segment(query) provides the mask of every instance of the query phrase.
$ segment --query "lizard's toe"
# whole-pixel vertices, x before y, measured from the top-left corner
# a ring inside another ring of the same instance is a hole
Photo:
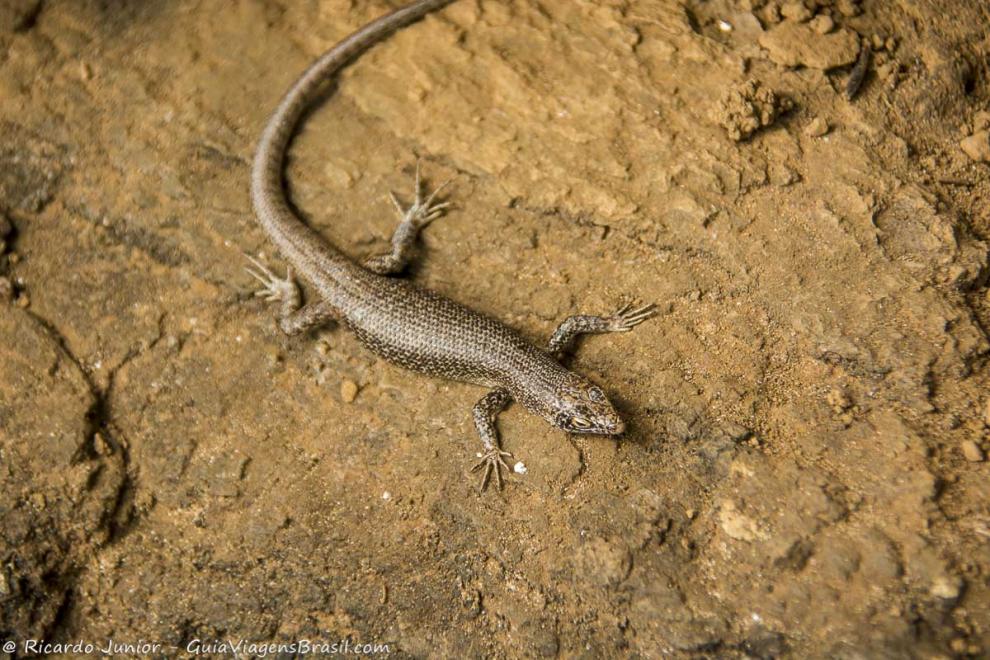
[[[245,255],[254,267],[245,267],[246,272],[259,282],[261,287],[254,292],[254,296],[261,297],[270,302],[291,299],[297,294],[298,290],[293,278],[291,268],[287,269],[286,278],[280,278],[262,263],[249,255]]]
[[[636,307],[634,302],[630,302],[625,304],[609,318],[610,326],[610,330],[614,332],[622,332],[631,330],[636,326],[645,321],[655,316],[658,312],[656,305],[652,303]]]
[[[482,457],[481,461],[472,468],[472,472],[480,469],[484,466],[484,472],[479,490],[480,493],[485,491],[493,473],[495,477],[499,491],[503,489],[503,482],[501,471],[503,468],[507,471],[511,471],[509,467],[503,459],[503,456],[512,457],[511,453],[496,448],[487,451]]]

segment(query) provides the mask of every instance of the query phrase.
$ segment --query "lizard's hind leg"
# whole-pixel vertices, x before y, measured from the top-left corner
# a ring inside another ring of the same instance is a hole
[[[420,231],[434,220],[441,216],[450,203],[445,202],[435,203],[437,195],[450,181],[446,182],[437,188],[424,199],[421,184],[419,164],[417,161],[415,181],[415,200],[411,206],[404,209],[393,193],[389,193],[390,198],[397,210],[401,220],[391,239],[392,250],[388,253],[371,257],[364,261],[364,267],[379,274],[386,275],[400,273],[408,265],[416,239]]]
[[[280,278],[260,262],[247,255],[254,267],[244,269],[261,284],[262,288],[254,292],[255,296],[264,298],[267,302],[280,302],[278,314],[278,326],[285,334],[292,336],[324,324],[338,316],[336,310],[325,301],[318,301],[302,306],[300,290],[292,276],[291,268],[287,269],[286,278]]]

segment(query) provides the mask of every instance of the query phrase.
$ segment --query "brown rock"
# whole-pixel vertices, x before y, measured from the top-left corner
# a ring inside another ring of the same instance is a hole
[[[764,23],[772,25],[780,22],[781,18],[779,5],[775,3],[770,3],[765,5],[760,12],[761,17]]]
[[[826,401],[833,410],[838,414],[850,408],[852,404],[847,394],[837,387],[835,387],[830,390],[826,396]]]
[[[769,169],[769,180],[772,185],[782,187],[790,185],[800,180],[800,176],[795,170],[783,163],[773,163]]]
[[[960,142],[960,146],[964,153],[973,160],[979,162],[990,162],[990,133],[986,130],[981,130],[965,138]]]
[[[962,580],[957,577],[949,575],[936,576],[929,591],[932,595],[944,600],[954,600],[958,598],[962,589]]]
[[[732,539],[748,542],[766,538],[766,534],[754,519],[739,512],[734,501],[728,500],[723,502],[719,512],[719,522],[724,532]]]
[[[820,34],[827,34],[833,30],[835,26],[834,20],[829,16],[825,14],[821,14],[814,17],[809,23],[810,27]]]
[[[774,91],[764,86],[758,81],[751,79],[727,92],[716,107],[712,118],[725,128],[730,138],[736,141],[744,140],[759,129],[770,125],[782,114],[793,108],[793,103],[785,97],[778,97]]]
[[[346,403],[351,403],[355,400],[359,390],[358,386],[353,380],[346,379],[341,382],[340,391],[341,399]]]
[[[836,7],[839,12],[844,16],[848,17],[857,16],[861,11],[859,6],[857,0],[838,0]]]
[[[780,11],[783,16],[790,20],[800,22],[806,21],[812,17],[812,13],[802,1],[798,0],[793,0],[782,5]]]
[[[760,45],[767,50],[771,61],[786,66],[804,66],[816,69],[826,70],[853,63],[857,58],[859,51],[859,41],[857,35],[846,28],[829,34],[821,34],[808,24],[789,22],[785,22],[764,33],[759,40]]]
[[[806,135],[813,137],[821,137],[828,133],[830,129],[829,125],[825,120],[820,117],[815,117],[805,128]]]
[[[966,440],[961,443],[960,448],[965,459],[970,462],[982,462],[985,457],[984,453],[978,444],[972,440]]]
[[[592,539],[582,546],[577,554],[578,562],[582,572],[591,583],[601,586],[613,586],[618,584],[627,577],[631,567],[631,555],[623,543],[614,540],[610,541],[600,537]]]

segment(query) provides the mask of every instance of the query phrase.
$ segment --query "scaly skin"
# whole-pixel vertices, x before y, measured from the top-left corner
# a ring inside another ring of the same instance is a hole
[[[415,202],[406,210],[393,198],[402,218],[393,238],[391,252],[356,264],[298,219],[289,207],[282,185],[285,155],[300,118],[330,78],[348,62],[393,31],[445,5],[452,0],[420,0],[375,20],[329,50],[308,68],[287,93],[268,122],[259,141],[252,169],[252,202],[260,224],[292,267],[312,285],[320,299],[301,307],[301,296],[290,271],[281,279],[255,260],[251,274],[263,284],[257,295],[280,304],[279,327],[288,334],[299,333],[333,319],[342,320],[367,347],[390,362],[433,376],[479,384],[492,389],[474,408],[474,420],[486,451],[476,469],[483,469],[482,491],[493,475],[501,488],[505,452],[500,450],[493,419],[513,399],[557,427],[569,432],[614,435],[624,432],[624,424],[601,390],[586,379],[564,368],[555,358],[581,333],[625,332],[655,314],[653,305],[633,309],[628,304],[610,317],[574,316],[562,322],[544,351],[501,323],[431,291],[392,276],[404,270],[419,231],[442,213],[446,204],[436,203],[436,192],[423,199],[417,166]]]

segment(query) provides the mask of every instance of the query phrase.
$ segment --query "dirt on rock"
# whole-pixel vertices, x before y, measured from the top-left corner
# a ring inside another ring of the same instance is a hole
[[[990,385],[988,327],[990,11],[982,0],[907,0],[461,1],[396,34],[353,64],[306,121],[294,144],[286,176],[294,203],[325,237],[356,258],[381,250],[396,221],[386,191],[408,197],[417,158],[434,184],[452,177],[455,208],[425,231],[411,278],[505,322],[541,344],[566,315],[609,312],[627,296],[658,303],[664,314],[630,333],[586,338],[570,365],[605,387],[628,421],[624,438],[570,437],[513,405],[498,419],[504,447],[522,464],[501,492],[477,493],[472,407],[483,391],[406,372],[372,356],[343,328],[287,340],[243,271],[245,252],[284,267],[253,218],[248,191],[250,161],[260,128],[290,83],[323,49],[393,6],[384,0],[50,2],[15,0],[0,7],[0,603],[0,642],[15,640],[14,655],[32,655],[25,641],[160,644],[152,655],[230,654],[222,642],[385,644],[395,657],[985,657],[990,651]],[[753,107],[747,140],[733,140],[723,100],[748,84],[774,99],[766,119]],[[864,47],[872,53],[862,86],[847,99],[847,80]]]
[[[739,141],[749,138],[756,131],[772,124],[780,115],[793,109],[793,104],[790,99],[778,97],[773,91],[761,85],[759,81],[750,79],[728,91],[714,108],[713,119],[725,128],[727,134],[732,140]]]

